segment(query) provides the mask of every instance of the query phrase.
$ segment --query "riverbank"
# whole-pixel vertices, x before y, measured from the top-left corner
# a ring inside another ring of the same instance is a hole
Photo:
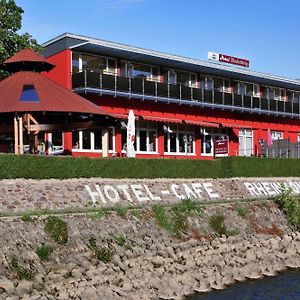
[[[99,295],[104,299],[181,299],[196,292],[207,292],[214,289],[221,289],[238,281],[260,278],[264,276],[273,276],[286,268],[300,268],[300,233],[291,228],[281,210],[271,201],[263,201],[255,204],[229,204],[202,207],[184,218],[181,214],[173,225],[180,229],[179,235],[170,229],[157,214],[158,208],[154,212],[149,206],[140,210],[132,209],[128,211],[119,207],[107,215],[103,209],[96,212],[77,215],[65,215],[58,218],[62,221],[53,225],[56,235],[49,231],[49,215],[0,218],[0,234],[2,241],[0,248],[0,299],[81,299],[99,299]],[[214,227],[212,219],[219,220],[218,227]],[[65,237],[62,228],[68,229]],[[37,249],[44,250],[43,256]]]

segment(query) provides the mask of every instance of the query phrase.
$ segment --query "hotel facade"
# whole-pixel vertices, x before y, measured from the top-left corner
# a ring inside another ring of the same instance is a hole
[[[121,157],[126,155],[126,127],[129,110],[133,109],[136,120],[136,130],[135,149],[137,158],[176,158],[209,159],[225,156],[248,156],[299,157],[300,125],[300,81],[283,77],[255,72],[250,69],[208,61],[202,61],[73,34],[66,33],[44,43],[43,56],[57,67],[44,75],[50,79],[90,101],[95,107],[95,113],[85,117],[91,124],[79,130],[65,131],[63,127],[60,132],[46,133],[46,138],[54,153],[56,148],[74,156],[87,156],[91,157],[114,156]],[[105,122],[94,122],[98,107],[106,115]]]

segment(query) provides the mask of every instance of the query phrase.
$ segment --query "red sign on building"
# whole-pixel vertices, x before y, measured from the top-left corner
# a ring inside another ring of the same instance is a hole
[[[215,140],[214,143],[214,151],[215,155],[218,154],[227,154],[228,152],[228,141],[226,140]]]
[[[222,62],[228,63],[245,67],[249,67],[250,61],[246,59],[240,58],[235,57],[222,54],[219,54],[219,61]]]

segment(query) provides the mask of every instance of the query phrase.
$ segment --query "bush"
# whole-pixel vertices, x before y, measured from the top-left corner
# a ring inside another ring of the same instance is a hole
[[[50,234],[50,235],[57,243],[62,245],[67,243],[68,239],[68,225],[66,224],[68,223],[56,216],[48,216],[46,220],[45,227],[45,231]]]
[[[282,183],[280,190],[280,194],[275,198],[275,200],[286,215],[287,218],[289,222],[293,225],[299,230],[300,228],[300,201],[299,197],[293,197],[291,196],[291,192],[292,192],[290,188],[286,188]]]
[[[172,233],[176,238],[181,238],[183,231],[188,228],[188,217],[195,213],[197,214],[201,213],[201,209],[196,201],[189,200],[184,200],[179,202],[173,206],[169,209],[168,209],[161,205],[157,204],[152,206],[152,209],[154,216],[161,227]]]
[[[53,247],[50,245],[43,245],[39,247],[38,247],[36,252],[38,255],[40,259],[44,261],[49,260],[51,254],[53,250]]]
[[[237,204],[235,208],[235,209],[239,216],[243,217],[247,217],[246,216],[248,212],[248,209],[240,204]]]
[[[21,220],[24,222],[31,222],[32,220],[32,218],[30,214],[26,213],[25,213],[21,216]]]
[[[209,223],[210,227],[216,232],[218,236],[224,235],[229,236],[234,235],[238,233],[238,230],[236,229],[229,230],[224,223],[225,219],[224,215],[219,214],[211,217],[210,216]]]
[[[16,273],[18,278],[21,280],[25,279],[26,280],[32,280],[33,276],[33,274],[31,270],[27,268],[23,267],[25,266],[20,265],[18,258],[15,256],[14,255],[11,261],[11,264],[12,270]]]
[[[98,259],[103,262],[106,263],[110,262],[112,258],[112,254],[113,255],[111,251],[105,247],[98,246],[95,237],[91,237],[89,240],[89,247],[94,253],[97,258]]]

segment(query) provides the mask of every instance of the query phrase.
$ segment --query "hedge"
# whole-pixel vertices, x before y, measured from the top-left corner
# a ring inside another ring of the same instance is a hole
[[[213,160],[163,159],[130,159],[122,158],[100,159],[81,157],[38,156],[24,155],[0,154],[0,179],[25,178],[43,179],[48,178],[56,178],[60,179],[71,178],[87,178],[91,177],[114,178],[217,178],[240,177],[283,177],[300,176],[300,160],[294,159],[283,159],[234,157],[230,157]]]

